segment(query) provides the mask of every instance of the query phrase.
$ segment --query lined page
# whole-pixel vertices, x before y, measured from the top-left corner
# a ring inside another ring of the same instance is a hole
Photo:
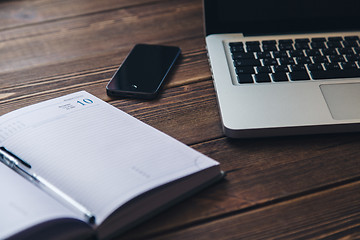
[[[170,137],[143,123],[97,98],[83,91],[27,107],[0,117],[0,144],[19,157],[31,164],[34,172],[43,177],[95,213],[98,223],[102,222],[111,212],[132,198],[150,189],[176,179],[193,173],[199,170],[219,164],[212,160]]]
[[[6,166],[2,163],[0,163],[0,178],[1,176],[0,187],[1,194],[0,201],[0,211],[1,215],[0,222],[0,239],[5,239],[13,235],[34,225],[59,218],[78,218],[78,216],[43,192],[34,185],[18,175],[16,172]]]

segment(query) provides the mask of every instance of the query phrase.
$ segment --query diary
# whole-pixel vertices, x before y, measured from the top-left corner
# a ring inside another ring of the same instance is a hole
[[[117,235],[166,208],[223,177],[219,163],[167,135],[140,121],[85,91],[81,91],[25,107],[6,114],[0,117],[0,189],[3,194],[0,200],[0,238],[16,238],[35,239],[42,238],[65,239],[77,239],[93,237],[104,239]]]

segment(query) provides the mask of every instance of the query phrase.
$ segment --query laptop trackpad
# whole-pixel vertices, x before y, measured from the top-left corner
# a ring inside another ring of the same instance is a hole
[[[319,85],[333,118],[336,120],[357,119],[360,119],[360,83],[348,83],[344,84],[327,84]]]

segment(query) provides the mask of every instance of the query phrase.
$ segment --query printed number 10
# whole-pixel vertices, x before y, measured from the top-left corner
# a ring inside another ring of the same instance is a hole
[[[81,101],[77,101],[77,103],[78,103],[84,106],[84,105],[88,104],[92,104],[94,102],[90,99],[84,99]]]

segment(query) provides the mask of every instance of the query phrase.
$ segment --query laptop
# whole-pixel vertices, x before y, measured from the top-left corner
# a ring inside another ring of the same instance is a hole
[[[204,9],[206,44],[224,132],[227,137],[240,138],[344,132],[360,131],[360,47],[359,43],[360,31],[360,1],[356,0],[300,0],[296,1],[282,0],[204,0]]]

